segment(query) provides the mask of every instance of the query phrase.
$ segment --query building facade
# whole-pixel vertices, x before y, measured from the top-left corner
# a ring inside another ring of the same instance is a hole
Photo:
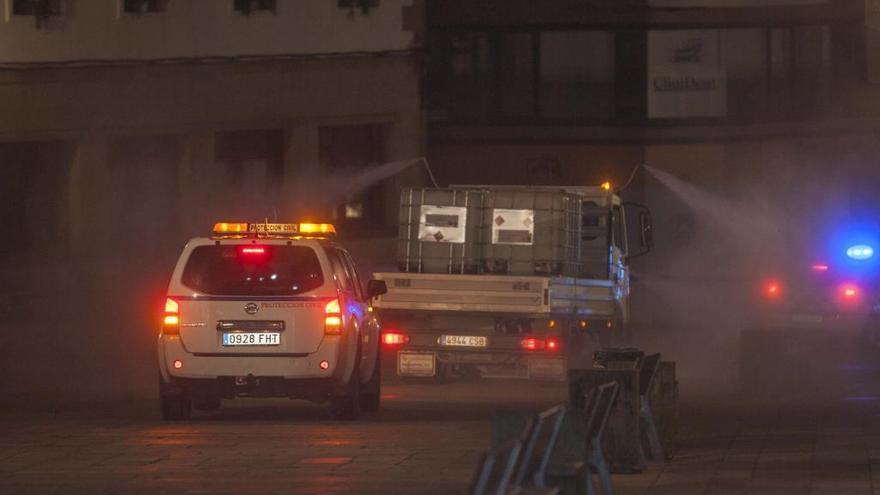
[[[423,7],[408,0],[88,0],[0,0],[0,194],[4,199],[2,219],[16,241],[4,244],[0,272],[8,282],[0,294],[0,313],[28,333],[28,339],[12,346],[7,364],[13,376],[48,377],[43,387],[66,389],[53,362],[77,362],[64,378],[101,376],[123,388],[134,383],[152,385],[156,303],[182,245],[189,237],[209,235],[214,221],[292,220],[335,221],[347,236],[396,233],[398,188],[421,181],[422,170],[407,169],[407,161],[424,155],[424,127],[421,100]],[[60,341],[56,329],[66,321],[73,327]],[[3,390],[28,389],[27,385],[2,382]],[[57,301],[48,307],[39,301]]]
[[[393,183],[367,184],[370,194],[338,187],[339,178],[363,175],[365,167],[422,155],[422,122],[419,91],[420,71],[416,11],[407,1],[359,2],[218,1],[49,1],[49,15],[35,16],[32,1],[3,0],[5,19],[0,22],[0,115],[0,150],[7,178],[3,195],[16,205],[11,214],[29,249],[50,240],[76,250],[101,238],[125,236],[115,224],[131,222],[180,237],[203,232],[214,218],[259,218],[300,214],[341,221],[335,207],[349,202],[349,218],[387,229],[393,211],[382,196]],[[130,242],[143,243],[143,236],[132,232]],[[308,191],[317,201],[303,200]],[[310,187],[300,191],[303,181],[310,181]],[[331,191],[346,197],[328,198]]]
[[[866,206],[880,212],[870,192],[880,186],[877,137],[880,91],[874,84],[877,64],[876,3],[853,0],[752,0],[500,1],[439,0],[428,4],[428,74],[429,156],[445,183],[598,184],[607,179],[618,185],[626,183],[637,165],[643,164],[623,194],[653,208],[657,245],[652,255],[633,261],[633,272],[641,276],[640,297],[660,302],[665,297],[695,302],[694,307],[718,307],[711,301],[744,294],[750,278],[788,252],[819,244],[821,224],[858,215]],[[660,308],[645,317],[655,321],[677,318]],[[682,308],[667,301],[656,306]],[[731,292],[719,294],[719,285]]]

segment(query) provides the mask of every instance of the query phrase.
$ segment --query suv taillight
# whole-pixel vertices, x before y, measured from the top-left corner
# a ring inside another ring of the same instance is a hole
[[[342,319],[339,300],[337,299],[332,299],[325,307],[325,321],[324,319],[325,326],[324,330],[326,335],[340,335],[342,332]]]
[[[164,316],[162,326],[162,334],[173,335],[179,334],[179,303],[175,300],[171,298],[166,298]]]

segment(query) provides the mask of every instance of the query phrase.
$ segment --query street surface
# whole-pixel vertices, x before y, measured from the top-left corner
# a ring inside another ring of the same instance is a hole
[[[350,493],[465,493],[479,453],[490,444],[492,412],[498,409],[538,409],[564,400],[564,388],[544,388],[513,382],[488,382],[479,387],[473,384],[431,385],[386,385],[383,410],[354,423],[328,421],[325,407],[292,401],[235,401],[216,413],[199,413],[186,423],[162,423],[153,403],[144,401],[77,406],[51,411],[5,411],[0,419],[0,493],[94,494],[99,493],[224,493],[235,494],[298,493],[321,494]],[[761,400],[742,395],[682,397],[679,451],[674,462],[632,475],[614,475],[618,495],[755,494],[874,494],[880,486],[880,401],[875,368],[861,364],[842,364],[840,370],[848,379],[835,396],[811,397],[796,394],[790,397]]]

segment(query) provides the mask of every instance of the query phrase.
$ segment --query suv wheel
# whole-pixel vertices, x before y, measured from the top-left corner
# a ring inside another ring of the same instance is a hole
[[[360,405],[360,385],[359,366],[355,364],[345,391],[342,395],[335,395],[331,398],[330,405],[330,413],[332,418],[343,420],[356,420],[360,415],[361,410]],[[359,363],[359,357],[354,363]]]
[[[381,396],[381,371],[380,354],[382,353],[377,352],[374,368],[369,381],[363,384],[363,391],[360,397],[360,407],[362,411],[369,412],[374,412],[378,410],[380,406]]]
[[[191,416],[192,402],[190,398],[182,395],[164,395],[160,397],[162,418],[167,421],[179,421],[188,419]]]

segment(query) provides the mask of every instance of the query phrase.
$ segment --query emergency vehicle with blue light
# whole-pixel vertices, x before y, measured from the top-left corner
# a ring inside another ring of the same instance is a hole
[[[838,335],[854,335],[862,331],[871,310],[871,305],[875,291],[875,271],[874,248],[871,243],[860,242],[839,248],[837,256],[824,256],[810,255],[799,257],[797,262],[784,264],[779,262],[771,275],[760,281],[758,288],[758,325],[765,329],[813,329],[834,332]]]
[[[371,298],[385,293],[385,282],[372,280],[363,287],[350,254],[334,240],[335,228],[329,224],[299,223],[217,223],[210,238],[194,238],[185,246],[174,269],[168,288],[158,345],[159,382],[162,417],[169,421],[189,418],[192,408],[207,410],[219,408],[222,400],[238,397],[286,397],[329,402],[331,416],[341,419],[356,419],[362,411],[376,411],[380,405],[379,322],[370,305]]]
[[[833,363],[852,358],[853,351],[880,345],[880,327],[877,316],[877,288],[878,260],[875,254],[879,230],[871,225],[854,228],[849,224],[828,232],[814,245],[800,246],[804,252],[787,252],[784,260],[776,260],[765,272],[769,275],[754,281],[751,328],[743,329],[740,338],[739,372],[741,385],[751,393],[813,388],[828,381],[816,379],[836,374]]]

